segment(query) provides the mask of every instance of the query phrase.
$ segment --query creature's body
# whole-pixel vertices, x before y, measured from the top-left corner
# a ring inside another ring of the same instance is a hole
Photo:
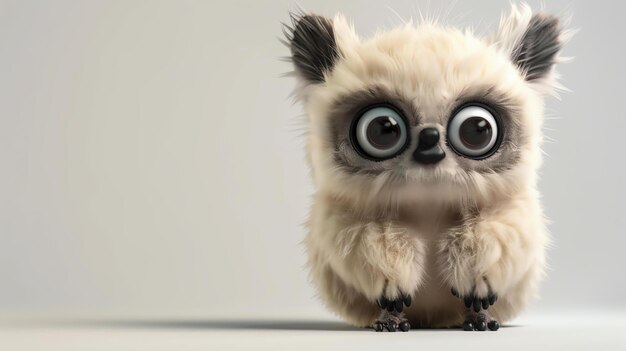
[[[287,34],[299,83],[298,96],[303,103],[309,120],[308,148],[316,189],[306,242],[312,278],[328,307],[356,326],[408,330],[411,325],[421,327],[447,327],[464,325],[467,330],[498,329],[499,323],[515,316],[536,292],[544,267],[544,252],[548,239],[536,188],[536,173],[541,161],[543,98],[555,85],[554,66],[565,38],[556,18],[543,14],[532,15],[529,8],[523,5],[502,21],[496,34],[488,38],[477,38],[471,33],[429,24],[402,27],[362,41],[341,15],[332,19],[311,15],[297,16]]]

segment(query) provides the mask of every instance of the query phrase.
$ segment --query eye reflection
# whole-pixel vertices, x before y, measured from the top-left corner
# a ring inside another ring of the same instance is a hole
[[[479,150],[487,146],[491,140],[493,134],[491,125],[488,121],[481,117],[470,117],[461,124],[459,132],[460,138],[464,145],[470,149]]]
[[[397,143],[401,136],[401,130],[397,121],[388,116],[382,116],[376,118],[370,122],[367,128],[367,140],[375,147],[382,150],[391,148]]]

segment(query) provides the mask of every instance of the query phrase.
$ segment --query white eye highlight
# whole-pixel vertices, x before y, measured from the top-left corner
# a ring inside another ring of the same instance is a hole
[[[402,151],[407,144],[408,138],[407,126],[404,119],[400,114],[390,107],[381,106],[368,109],[359,117],[353,130],[353,139],[357,145],[357,150],[361,151],[371,158],[378,159],[386,159],[394,157]]]
[[[499,128],[495,117],[490,111],[483,107],[475,105],[470,105],[459,110],[451,118],[448,125],[447,134],[448,141],[451,147],[458,153],[464,156],[477,159],[483,158],[492,154],[497,148]]]

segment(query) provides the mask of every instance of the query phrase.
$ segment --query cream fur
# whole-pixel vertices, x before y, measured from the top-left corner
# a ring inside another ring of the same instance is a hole
[[[301,78],[297,94],[306,109],[309,130],[307,151],[312,167],[316,192],[309,222],[310,231],[306,239],[311,277],[325,305],[356,326],[368,326],[376,319],[380,310],[374,302],[383,294],[392,298],[403,292],[411,294],[414,302],[405,314],[413,324],[430,327],[453,326],[463,322],[465,306],[449,293],[451,287],[463,294],[474,292],[485,297],[490,288],[499,295],[499,301],[488,310],[497,320],[506,321],[514,317],[536,293],[545,263],[544,254],[548,239],[536,188],[536,172],[541,162],[543,96],[555,87],[554,71],[538,82],[528,83],[509,58],[529,23],[532,11],[523,4],[502,19],[498,32],[487,38],[478,38],[470,31],[462,31],[433,24],[406,25],[362,41],[343,16],[339,15],[332,20],[341,57],[321,84],[310,84]],[[401,174],[384,172],[374,177],[367,174],[349,173],[337,166],[332,156],[335,145],[331,133],[332,106],[338,99],[373,85],[381,86],[418,105],[424,124],[445,131],[447,109],[457,97],[489,88],[506,95],[525,140],[523,144],[514,146],[520,150],[520,158],[511,168],[497,172],[460,171],[459,161],[446,146],[447,157],[434,169],[415,167],[400,170]]]

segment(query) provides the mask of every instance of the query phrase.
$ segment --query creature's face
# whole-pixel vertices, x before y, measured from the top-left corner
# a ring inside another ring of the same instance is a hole
[[[515,7],[509,18],[503,20],[497,33],[489,38],[477,38],[472,33],[428,24],[417,26],[408,25],[379,35],[369,40],[360,40],[341,15],[332,20],[317,16],[295,17],[294,28],[288,35],[300,84],[299,96],[303,100],[309,120],[309,151],[317,185],[340,197],[349,198],[367,206],[378,204],[389,207],[405,200],[462,199],[473,202],[486,201],[534,184],[534,173],[540,162],[542,96],[554,83],[553,67],[564,39],[556,18],[540,14],[532,16],[528,8],[522,7],[519,12]]]

